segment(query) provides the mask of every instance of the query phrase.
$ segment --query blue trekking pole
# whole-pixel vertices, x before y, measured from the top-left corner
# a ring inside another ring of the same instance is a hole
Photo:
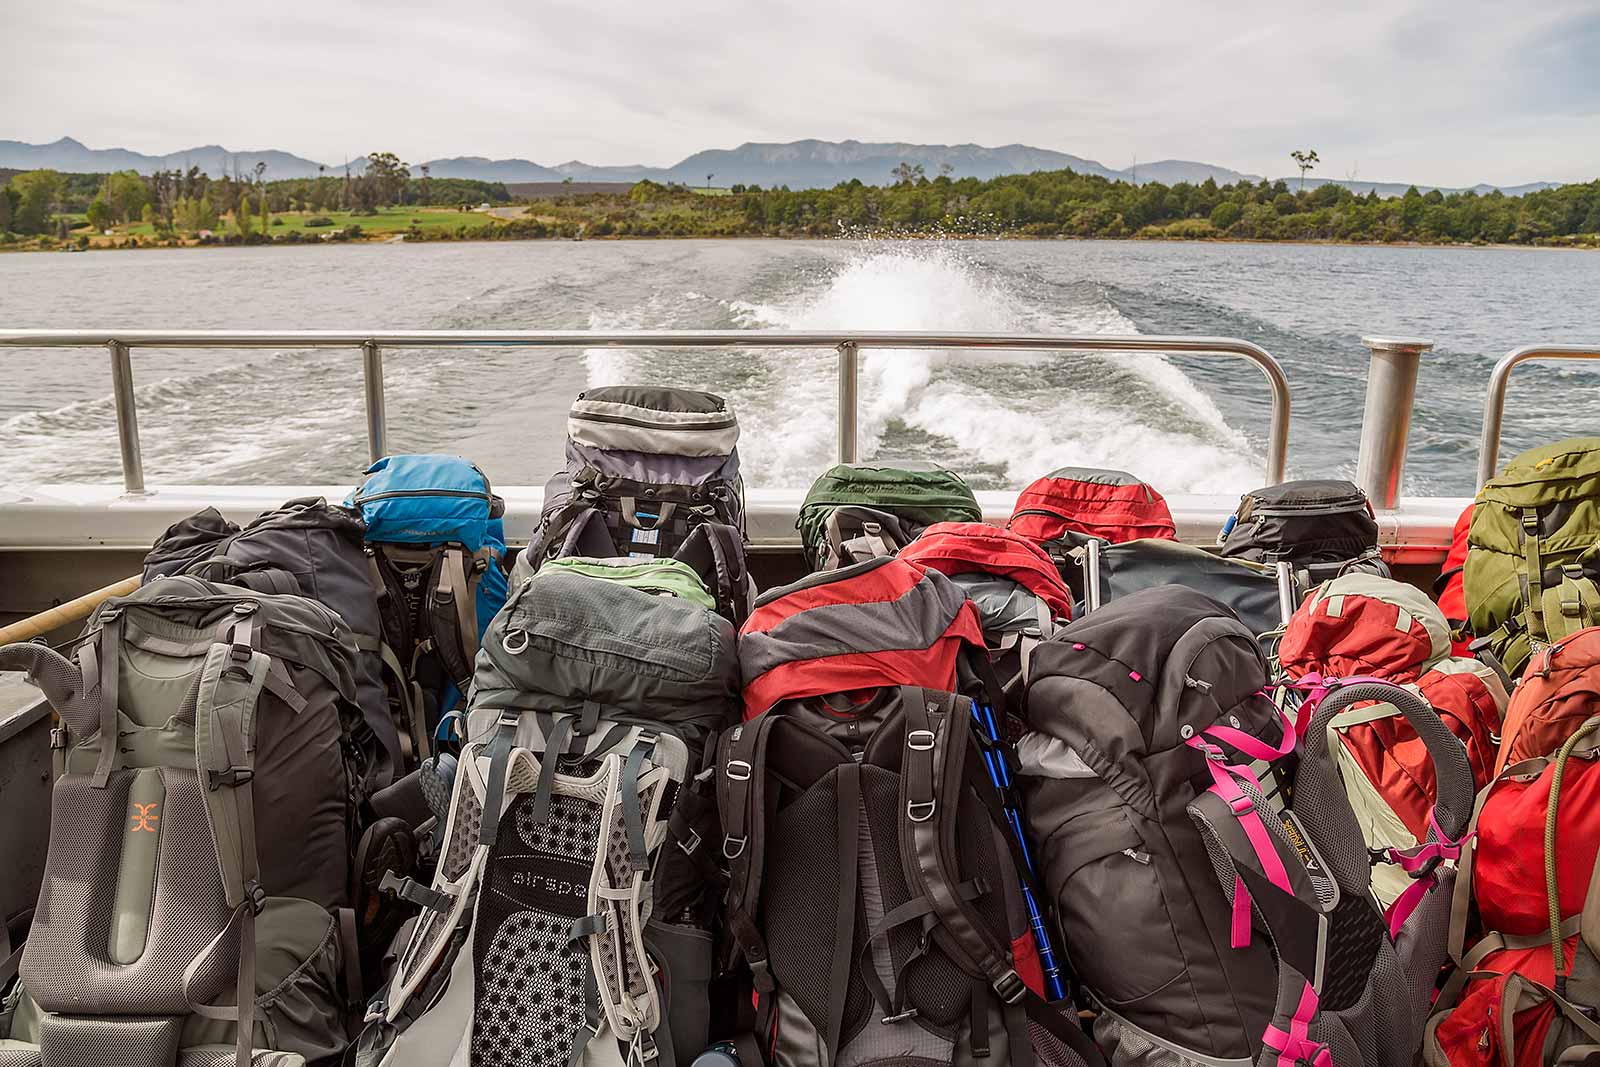
[[[1001,795],[1004,811],[1020,850],[1029,875],[1036,879],[1037,875],[1019,813],[1010,801],[1011,781],[1003,754],[992,749],[1001,740],[992,708],[974,701],[972,705],[973,716],[980,730],[990,742],[990,746],[980,746],[992,781]],[[1025,880],[1021,888],[1031,930],[1038,952],[1048,1000],[1057,1001],[1066,997],[1066,988],[1051,944],[1042,912],[1028,884]]]

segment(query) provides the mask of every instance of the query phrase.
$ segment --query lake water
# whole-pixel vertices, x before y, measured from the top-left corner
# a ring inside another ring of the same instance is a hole
[[[1484,390],[1494,359],[1519,343],[1600,340],[1600,254],[1546,250],[1381,248],[1131,242],[592,241],[353,246],[0,255],[0,328],[690,328],[1191,333],[1235,336],[1259,343],[1284,363],[1293,391],[1290,476],[1353,472],[1367,361],[1361,334],[1420,335],[1438,342],[1423,364],[1406,477],[1408,493],[1461,496],[1471,492]],[[870,352],[863,356],[862,427],[864,457],[941,459],[984,487],[1016,485],[1063,463],[1125,467],[1169,492],[1241,492],[1261,482],[1269,400],[1260,372],[1240,360],[1103,354]],[[803,487],[832,460],[835,364],[831,352],[467,351],[389,352],[386,369],[392,449],[458,451],[479,461],[498,484],[541,483],[559,462],[565,404],[585,386],[635,381],[701,386],[728,396],[745,429],[741,447],[751,485]],[[147,478],[151,483],[353,482],[364,466],[365,438],[357,351],[135,351],[134,359]],[[107,360],[102,350],[0,350],[0,483],[118,480],[119,472]],[[1513,380],[1502,456],[1557,436],[1600,433],[1600,363],[1521,367]]]

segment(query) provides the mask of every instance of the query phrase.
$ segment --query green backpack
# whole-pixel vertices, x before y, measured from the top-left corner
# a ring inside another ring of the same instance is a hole
[[[1600,438],[1577,438],[1558,442],[1521,453],[1479,491],[1470,527],[1463,583],[1470,631],[1479,637],[1473,649],[1490,652],[1513,679],[1520,674],[1533,652],[1588,626],[1600,624],[1600,462]]]
[[[891,555],[927,527],[940,522],[980,522],[983,514],[970,488],[958,473],[940,468],[921,470],[838,464],[814,481],[803,501],[797,522],[808,560],[814,570],[830,569],[876,556]]]

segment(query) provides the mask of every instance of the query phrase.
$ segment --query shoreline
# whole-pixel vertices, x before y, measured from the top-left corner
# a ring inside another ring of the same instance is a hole
[[[1600,243],[1494,243],[1394,241],[1356,241],[1336,239],[1306,239],[1278,240],[1239,237],[1093,236],[1006,234],[939,234],[889,233],[843,236],[745,234],[741,235],[623,235],[609,234],[590,237],[540,236],[486,237],[482,236],[413,238],[404,231],[328,241],[259,241],[253,242],[181,241],[177,243],[109,244],[44,248],[0,244],[0,255],[193,250],[235,250],[251,248],[295,248],[321,246],[422,245],[439,244],[493,244],[509,242],[650,242],[695,240],[714,241],[821,241],[844,240],[875,241],[1030,241],[1042,243],[1094,242],[1204,245],[1238,245],[1412,249],[1450,251],[1502,250],[1600,252]]]

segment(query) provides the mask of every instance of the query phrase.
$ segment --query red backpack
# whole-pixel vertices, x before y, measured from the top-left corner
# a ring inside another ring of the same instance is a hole
[[[1174,522],[1163,496],[1150,486],[1127,472],[1089,468],[1065,467],[1036,480],[1019,493],[1007,529],[1038,543],[1058,539],[1070,531],[1117,543],[1145,538],[1177,540]]]
[[[1595,759],[1600,721],[1590,720],[1558,754],[1513,764],[1484,792],[1457,876],[1451,928],[1451,954],[1459,969],[1440,993],[1424,1039],[1423,1056],[1430,1065],[1537,1066],[1585,1046],[1600,1046],[1600,1027],[1584,1011],[1600,1003],[1600,964],[1593,946],[1600,945],[1600,880],[1595,862],[1600,851],[1600,765]],[[1481,929],[1468,938],[1469,902],[1475,902]],[[1557,848],[1547,856],[1545,841],[1553,828]],[[1561,929],[1552,938],[1552,904]]]
[[[1464,568],[1469,547],[1468,536],[1475,504],[1468,504],[1453,527],[1451,544],[1440,573],[1434,584],[1437,603],[1451,628],[1454,653],[1459,656],[1469,656],[1472,636],[1465,631],[1468,616],[1464,590]]]
[[[893,557],[877,557],[855,565],[816,573],[760,596],[740,632],[738,646],[744,681],[745,720],[753,719],[783,701],[803,701],[858,693],[866,697],[879,688],[908,685],[957,691],[957,664],[965,648],[983,649],[984,641],[977,613],[964,591],[943,574]],[[840,718],[850,718],[850,707],[835,699]]]

